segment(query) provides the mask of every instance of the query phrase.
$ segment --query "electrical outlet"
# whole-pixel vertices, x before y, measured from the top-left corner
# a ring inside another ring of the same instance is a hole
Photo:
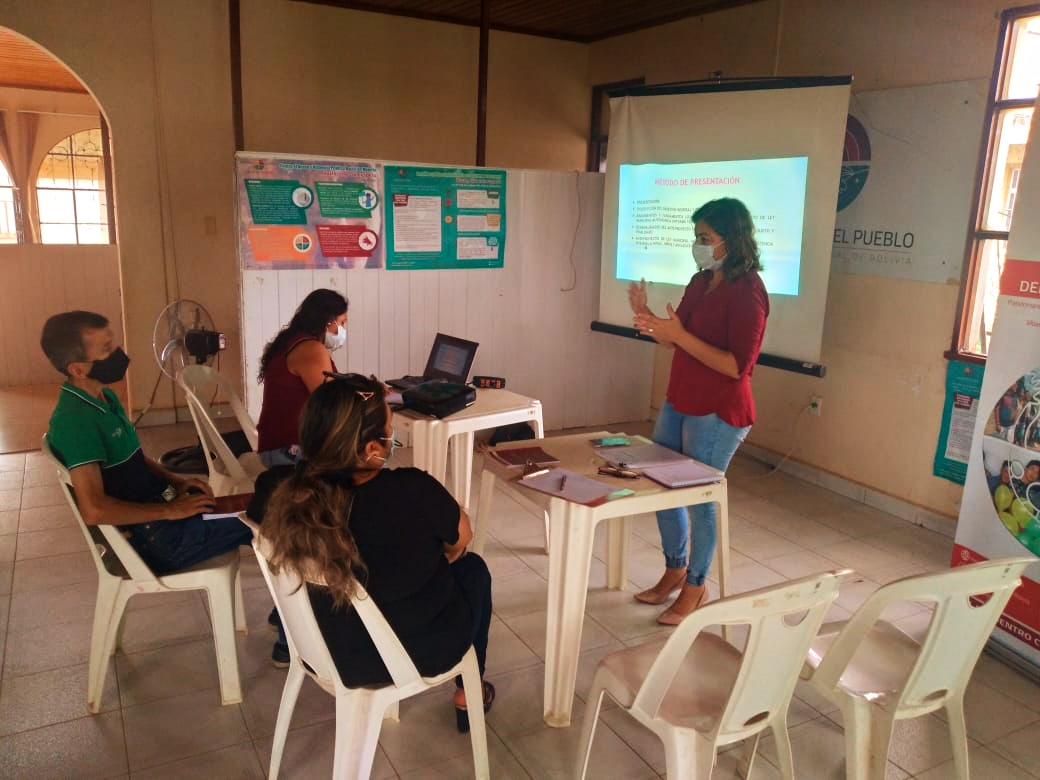
[[[821,412],[822,400],[821,396],[814,395],[810,397],[807,409],[809,414],[815,416],[820,416]]]

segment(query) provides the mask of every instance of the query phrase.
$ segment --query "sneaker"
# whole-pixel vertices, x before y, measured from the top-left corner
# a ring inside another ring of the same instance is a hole
[[[279,615],[276,608],[273,608],[268,617],[267,622],[269,629],[276,633],[280,630],[281,626],[280,616]]]
[[[290,656],[289,649],[287,645],[275,642],[273,646],[271,657],[272,664],[276,668],[283,669],[290,667]]]

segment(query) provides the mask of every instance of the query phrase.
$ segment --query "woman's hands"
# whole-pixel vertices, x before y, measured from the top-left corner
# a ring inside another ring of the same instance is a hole
[[[639,283],[631,282],[628,288],[628,300],[633,313],[637,315],[650,312],[647,305],[647,288],[645,279],[641,279]]]
[[[641,334],[649,336],[659,343],[667,345],[674,345],[686,332],[681,322],[671,304],[666,304],[666,311],[667,316],[663,318],[656,317],[648,309],[641,313],[636,313],[633,322]]]

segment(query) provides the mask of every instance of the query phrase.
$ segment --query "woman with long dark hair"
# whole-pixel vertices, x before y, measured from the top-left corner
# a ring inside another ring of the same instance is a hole
[[[317,289],[308,294],[300,304],[289,324],[282,329],[265,348],[261,358],[258,379],[264,386],[261,412],[258,424],[258,453],[265,466],[294,463],[299,455],[298,431],[301,412],[311,392],[325,381],[325,372],[336,371],[330,352],[345,345],[348,302],[340,293],[329,289]]]
[[[465,550],[473,535],[469,519],[448,491],[426,472],[413,468],[384,469],[395,448],[394,432],[382,382],[350,373],[316,387],[304,409],[299,439],[306,456],[274,490],[263,515],[262,533],[272,546],[271,566],[276,570],[288,568],[305,579],[319,573],[322,585],[307,585],[316,618],[344,684],[353,687],[391,682],[390,675],[349,599],[360,582],[387,619],[423,676],[439,675],[456,664],[472,644],[484,675],[491,612],[491,576],[482,558]],[[459,730],[468,730],[467,704],[459,679],[454,701]],[[484,708],[487,712],[494,698],[494,686],[484,681]]]
[[[762,344],[769,308],[768,295],[757,271],[762,270],[751,215],[741,200],[722,198],[705,203],[693,213],[695,240],[692,249],[698,272],[690,279],[677,310],[668,305],[665,317],[657,317],[648,309],[645,280],[629,286],[629,301],[635,315],[634,322],[639,331],[674,349],[666,399],[655,424],[654,441],[724,471],[756,419],[750,379]],[[634,596],[643,603],[663,605],[677,589],[679,595],[657,622],[674,626],[708,599],[705,579],[716,547],[716,511],[713,503],[694,506],[658,511],[657,518],[665,560],[665,571],[655,586]],[[687,553],[692,517],[692,558]]]

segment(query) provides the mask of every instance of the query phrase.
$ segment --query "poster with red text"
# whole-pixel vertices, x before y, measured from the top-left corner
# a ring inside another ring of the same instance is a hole
[[[252,270],[355,268],[380,268],[384,266],[383,197],[382,164],[371,161],[241,152],[236,154],[236,192],[238,211],[239,247],[242,268]]]
[[[1040,223],[1034,216],[1040,208],[1040,150],[1037,139],[1039,122],[1034,122],[1019,180],[1019,188],[1000,284],[1000,294],[981,392],[951,565],[958,566],[981,560],[1033,555],[1040,556]],[[1027,568],[1022,583],[1009,602],[992,638],[1028,663],[1040,669],[1040,561]]]

